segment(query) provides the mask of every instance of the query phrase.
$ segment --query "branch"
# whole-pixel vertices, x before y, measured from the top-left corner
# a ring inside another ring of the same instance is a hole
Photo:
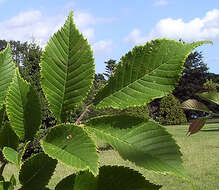
[[[89,107],[93,104],[91,104],[87,106],[84,111],[79,117],[76,121],[75,123],[76,125],[80,125],[81,123],[81,121],[88,112],[90,112]]]

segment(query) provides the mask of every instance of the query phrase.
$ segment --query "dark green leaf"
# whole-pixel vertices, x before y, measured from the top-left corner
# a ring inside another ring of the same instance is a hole
[[[0,110],[0,130],[3,124],[5,113],[5,106],[3,106]]]
[[[1,110],[2,106],[4,103],[6,95],[9,85],[11,82],[14,75],[15,65],[13,62],[13,60],[10,46],[9,43],[5,49],[6,50],[1,51],[0,54],[0,108]]]
[[[150,42],[143,46],[138,46],[121,58],[120,62],[117,66],[115,72],[111,77],[107,85],[98,92],[93,103],[99,108],[111,107],[119,109],[123,109],[129,107],[145,105],[155,99],[160,98],[169,94],[174,90],[177,85],[182,73],[185,60],[190,53],[197,47],[200,45],[211,42],[207,41],[203,41],[191,43],[191,44],[179,42],[172,40],[162,39],[158,39]]]
[[[73,13],[71,12],[68,17],[63,27],[51,37],[46,47],[41,60],[41,80],[42,88],[47,98],[50,105],[50,108],[57,120],[62,122],[66,121],[66,117],[67,113],[75,108],[87,95],[91,87],[94,76],[94,61],[93,57],[92,52],[88,43],[79,32],[76,28],[73,21]]]
[[[45,188],[45,187],[48,183],[55,169],[57,162],[57,160],[55,160],[49,157],[45,154],[44,153],[40,153],[31,157],[25,161],[21,168],[19,175],[19,180],[22,185],[22,190],[41,190]]]
[[[15,132],[21,140],[32,140],[37,131],[38,130],[41,123],[41,108],[40,101],[38,95],[36,91],[32,86],[22,79],[18,71],[19,70],[16,70],[16,74],[9,88],[7,96],[6,104],[6,108],[9,119],[12,127]]]
[[[21,167],[22,161],[22,157],[24,156],[26,149],[27,151],[28,146],[30,143],[30,141],[29,141],[26,143],[25,144],[22,150],[22,151],[19,152],[18,157],[18,162]]]
[[[9,182],[0,181],[0,190],[14,190],[13,185]]]
[[[99,174],[98,173],[98,156],[96,151],[96,147],[94,142],[83,129],[82,127],[71,124],[61,124],[51,129],[51,130],[46,137],[42,142],[42,146],[45,152],[50,156],[69,166],[80,170],[84,170],[88,169],[95,175]]]
[[[0,130],[0,149],[3,149],[3,147],[10,147],[16,150],[17,148],[19,139],[18,138],[14,131],[12,129],[9,122],[5,122],[4,126]]]
[[[105,116],[92,119],[86,123],[88,130],[93,133],[99,138],[109,144],[118,151],[122,158],[126,160],[130,160],[138,166],[142,167],[146,169],[165,174],[165,173],[169,173],[180,177],[187,178],[182,165],[181,153],[178,146],[175,141],[169,133],[161,126],[157,123],[151,120],[147,121],[141,120],[137,117],[121,115],[122,116]]]
[[[94,177],[92,174],[87,171],[81,172],[75,175],[75,174],[69,176],[65,178],[60,182],[58,184],[55,189],[56,190],[64,190],[62,189],[69,190],[87,190],[89,186],[89,190],[144,190],[156,190],[160,189],[161,186],[153,184],[152,184],[148,181],[139,173],[138,172],[126,167],[118,166],[104,166],[100,168],[99,175],[98,177]]]

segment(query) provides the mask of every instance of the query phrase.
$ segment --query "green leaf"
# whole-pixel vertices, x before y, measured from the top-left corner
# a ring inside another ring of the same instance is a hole
[[[11,49],[9,43],[6,48],[2,51],[0,53],[0,108],[1,110],[2,106],[4,103],[6,95],[9,85],[11,82],[14,75],[15,65],[13,62],[12,54]]]
[[[199,97],[203,99],[214,103],[218,105],[219,105],[219,93],[217,92],[205,92],[203,93],[197,94]]]
[[[75,174],[71,174],[73,175],[70,175],[61,180],[57,185],[56,184],[55,190],[75,190],[74,186],[75,180]]]
[[[0,110],[0,130],[3,125],[5,114],[5,106],[3,106]]]
[[[80,170],[84,170],[88,169],[95,175],[99,174],[98,173],[98,156],[96,151],[96,147],[94,142],[83,129],[82,127],[71,124],[61,124],[51,129],[51,130],[46,137],[42,142],[42,146],[44,150],[48,155],[69,166]]]
[[[179,146],[175,142],[171,135],[161,126],[157,123],[151,120],[145,121],[137,117],[121,115],[122,116],[105,116],[99,117],[92,119],[86,123],[88,130],[102,140],[110,144],[113,148],[117,150],[123,159],[128,160],[136,164],[136,165],[152,171],[164,174],[169,173],[186,179],[187,177],[182,166],[181,152],[179,150]]]
[[[38,153],[40,154],[36,154],[25,161],[21,168],[19,175],[19,180],[22,185],[22,190],[30,190],[30,186],[31,188],[31,190],[41,190],[45,188],[45,187],[48,183],[55,169],[57,162],[57,160],[55,160],[49,157],[46,154],[42,153]]]
[[[60,121],[65,122],[67,113],[76,107],[81,101],[85,99],[91,87],[94,76],[94,61],[93,57],[92,52],[88,43],[79,32],[76,28],[73,22],[73,13],[71,12],[68,17],[63,27],[51,37],[48,43],[42,56],[41,63],[41,82],[42,88],[47,98],[50,105],[50,108],[54,115],[57,120]]]
[[[14,190],[13,185],[9,182],[0,181],[0,190]]]
[[[12,129],[9,122],[5,122],[4,126],[0,130],[0,149],[3,149],[3,147],[10,147],[16,150],[17,149],[19,140],[17,136],[13,130]]]
[[[101,89],[95,97],[94,103],[97,108],[102,108],[111,107],[119,109],[123,109],[129,107],[145,105],[155,99],[160,98],[169,94],[174,90],[177,85],[184,67],[184,63],[188,55],[197,47],[205,43],[211,43],[208,41],[202,41],[189,44],[165,39],[158,39],[150,42],[143,46],[137,46],[131,51],[121,58],[120,62],[117,66],[114,74],[110,78],[108,84]]]
[[[211,112],[206,105],[194,99],[189,99],[185,101],[179,106],[183,109],[194,110],[208,112],[206,113],[211,113]]]
[[[6,100],[6,110],[12,127],[15,132],[21,140],[32,140],[34,136],[38,130],[41,123],[41,108],[40,101],[38,95],[36,91],[32,86],[22,79],[17,69],[16,68],[16,73],[12,83],[11,84],[9,88]]]
[[[19,165],[18,158],[18,152],[12,148],[8,147],[4,147],[2,152],[3,152],[4,157],[10,162],[16,164],[18,166]]]
[[[19,152],[18,157],[18,161],[20,167],[22,163],[22,159],[25,153],[25,152],[27,149],[31,141],[27,141],[29,142],[26,142],[21,152]]]
[[[152,184],[148,181],[139,173],[138,172],[126,167],[118,166],[104,166],[100,168],[99,176],[95,178],[92,174],[87,171],[76,174],[71,175],[65,178],[57,184],[55,190],[79,190],[77,189],[83,190],[87,190],[89,186],[89,190],[103,190],[101,189],[108,190],[142,190],[156,190],[160,189],[161,186]]]
[[[13,173],[10,179],[10,183],[14,186],[16,186],[16,179],[14,175]]]

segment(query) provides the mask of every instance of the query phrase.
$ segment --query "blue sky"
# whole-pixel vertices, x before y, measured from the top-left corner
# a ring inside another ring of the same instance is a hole
[[[112,0],[76,0],[72,1],[68,0],[39,0],[35,1],[25,0],[0,0],[0,39],[26,41],[30,41],[34,39],[43,46],[45,45],[50,36],[62,26],[70,10],[74,10],[74,19],[77,26],[88,40],[92,47],[94,53],[96,68],[96,72],[103,73],[105,66],[104,61],[111,59],[119,60],[122,56],[136,45],[143,44],[153,39],[158,38],[182,39],[187,42],[202,40],[212,40],[215,45],[205,45],[196,50],[203,52],[204,60],[212,72],[219,74],[219,0],[213,0],[206,1],[196,0],[122,0],[118,1]]]

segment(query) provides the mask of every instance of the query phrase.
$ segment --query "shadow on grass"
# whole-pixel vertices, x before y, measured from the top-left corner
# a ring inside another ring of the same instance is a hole
[[[199,130],[202,132],[213,132],[218,131],[219,133],[219,128],[213,128],[209,129],[205,129]]]

